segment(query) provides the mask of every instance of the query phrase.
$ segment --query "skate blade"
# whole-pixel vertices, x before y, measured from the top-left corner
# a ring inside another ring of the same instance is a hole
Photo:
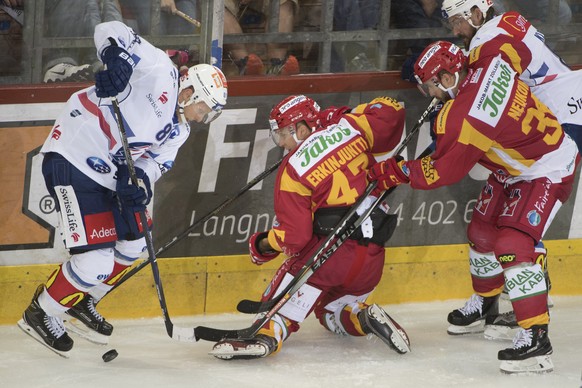
[[[511,341],[519,329],[519,327],[512,328],[507,326],[497,325],[486,325],[484,332],[484,338],[488,340],[496,340],[507,341],[505,340]]]
[[[532,357],[525,360],[521,360],[509,361],[505,360],[501,362],[500,367],[501,372],[508,374],[534,374],[547,373],[552,372],[554,367],[550,355],[546,355],[542,356]]]
[[[251,359],[264,357],[266,355],[266,351],[265,347],[261,345],[249,344],[244,347],[236,348],[231,344],[227,343],[217,344],[208,354],[213,356],[219,359],[225,360],[242,359]]]
[[[391,329],[392,333],[389,341],[381,337],[382,340],[389,346],[398,353],[403,354],[407,353],[411,351],[409,338],[403,329],[382,310],[379,309],[378,306],[374,306],[374,308],[370,309],[370,313],[374,316],[374,318],[383,324],[385,324]]]
[[[447,334],[455,336],[459,335],[474,334],[479,334],[484,332],[485,328],[485,324],[484,319],[474,322],[471,324],[466,326],[450,325],[447,329]]]
[[[99,345],[109,345],[109,337],[96,332],[88,328],[81,322],[75,319],[63,321],[68,331],[92,343]]]
[[[21,318],[17,323],[18,327],[27,334],[41,344],[53,352],[66,359],[70,358],[71,351],[60,351],[51,347],[45,343],[41,336],[29,325]]]

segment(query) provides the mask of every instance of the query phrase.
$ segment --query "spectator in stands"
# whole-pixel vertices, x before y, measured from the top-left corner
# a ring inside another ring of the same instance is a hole
[[[533,24],[545,23],[550,13],[550,0],[511,0],[506,3],[508,8],[519,12]],[[567,0],[559,0],[558,13],[558,25],[564,25],[569,24],[572,18],[572,12]]]
[[[17,18],[17,13],[22,11],[23,0],[14,0],[10,1],[6,0],[0,0],[0,34],[0,51],[3,55],[0,55],[0,76],[15,76],[21,73],[22,34],[22,18]]]
[[[160,29],[159,33],[163,35],[187,35],[195,33],[195,27],[191,24],[175,14],[177,10],[182,12],[194,19],[198,20],[198,10],[196,0],[153,0],[159,2],[161,11],[160,18]],[[148,35],[152,34],[151,27],[151,18],[152,0],[147,1],[145,0],[119,0],[124,15],[124,19],[135,20],[135,25],[131,25],[137,33],[141,35]]]
[[[116,0],[88,0],[84,1],[72,0],[45,0],[45,19],[46,37],[51,38],[78,37],[87,37],[92,36],[96,25],[102,22],[111,21],[122,21],[121,11]],[[44,82],[75,82],[93,80],[95,71],[99,70],[101,64],[98,60],[94,49],[50,49],[45,59],[45,68]]]
[[[299,73],[299,65],[296,57],[288,54],[287,44],[269,43],[267,47],[268,67],[265,73],[275,75],[290,75]],[[239,34],[243,33],[243,29],[239,20],[239,15],[251,5],[260,6],[264,13],[268,15],[269,1],[253,0],[225,0],[224,27],[224,34]],[[259,75],[264,73],[264,66],[260,57],[253,53],[249,53],[245,44],[231,44],[226,51],[226,55],[230,57],[236,65],[240,75]],[[298,10],[298,0],[280,0],[279,21],[279,32],[292,32],[296,14]]]
[[[370,29],[376,29],[379,21],[381,0],[336,0],[334,4],[333,31],[350,31]],[[356,71],[370,71],[377,70],[376,66],[370,61],[367,51],[368,47],[364,43],[358,42],[346,42],[333,45],[331,64],[331,72]]]
[[[392,23],[394,27],[403,29],[412,28],[436,28],[443,27],[443,21],[440,9],[443,0],[423,0],[401,1],[393,0],[391,7],[392,17]],[[406,41],[406,47],[410,54],[417,56],[426,46],[435,39],[412,39]]]

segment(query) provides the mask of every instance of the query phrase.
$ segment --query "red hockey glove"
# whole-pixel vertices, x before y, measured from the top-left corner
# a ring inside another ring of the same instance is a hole
[[[407,183],[410,181],[406,171],[408,171],[405,165],[405,161],[401,157],[397,156],[375,164],[368,170],[368,181],[378,181],[378,188],[385,190],[403,183]]]
[[[252,235],[249,240],[249,250],[252,262],[257,265],[261,265],[277,257],[280,252],[275,251],[271,250],[271,251],[262,252],[259,246],[261,240],[267,238],[268,232],[257,232]]]

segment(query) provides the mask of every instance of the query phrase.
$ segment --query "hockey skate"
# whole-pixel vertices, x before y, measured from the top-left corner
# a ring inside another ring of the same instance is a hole
[[[492,340],[512,340],[520,328],[517,322],[514,311],[509,311],[507,312],[496,315],[488,314],[485,320],[484,335],[485,339]]]
[[[500,370],[505,373],[511,374],[518,373],[544,373],[553,371],[553,364],[550,356],[553,351],[548,335],[548,325],[535,325],[528,329],[521,329],[516,335],[513,340],[513,347],[502,350],[498,352],[498,358],[501,362],[500,366]]]
[[[254,338],[248,339],[233,339],[225,338],[215,344],[209,354],[219,359],[225,360],[240,359],[252,359],[265,357],[277,350],[277,341],[275,338],[262,334],[257,334]]]
[[[387,314],[382,308],[375,304],[369,306],[364,310],[358,313],[358,318],[364,332],[368,334],[373,334],[378,337],[392,349],[401,354],[406,353],[410,351],[410,342],[408,336],[402,327]]]
[[[483,297],[474,293],[464,306],[449,313],[447,320],[451,324],[446,331],[450,335],[457,335],[483,333],[485,329],[485,318],[488,314],[497,315],[498,313],[498,296],[490,297]]]
[[[95,300],[90,294],[86,294],[84,298],[78,303],[66,312],[68,315],[77,319],[67,320],[67,326],[70,330],[70,331],[91,342],[102,345],[108,344],[108,337],[111,336],[114,327],[104,319],[96,309],[96,304]],[[79,325],[80,321],[83,325]]]
[[[16,323],[22,330],[40,343],[59,355],[65,358],[69,358],[74,342],[68,335],[60,318],[47,315],[38,303],[38,297],[44,289],[44,285],[40,285],[37,289],[35,293],[32,301],[28,308],[24,311],[23,318]]]

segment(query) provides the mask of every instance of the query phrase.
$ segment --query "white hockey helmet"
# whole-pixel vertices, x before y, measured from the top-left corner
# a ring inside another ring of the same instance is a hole
[[[222,108],[226,105],[228,92],[227,82],[225,76],[219,68],[208,64],[199,64],[189,68],[187,72],[180,77],[179,94],[183,90],[192,87],[194,91],[191,97],[178,105],[182,109],[190,104],[202,101],[206,103],[211,110],[203,120],[204,124],[208,124],[219,116],[222,112]]]
[[[447,19],[453,16],[459,15],[468,20],[471,15],[471,9],[474,7],[478,7],[485,16],[487,12],[493,5],[493,0],[444,0],[441,9],[443,18]]]

